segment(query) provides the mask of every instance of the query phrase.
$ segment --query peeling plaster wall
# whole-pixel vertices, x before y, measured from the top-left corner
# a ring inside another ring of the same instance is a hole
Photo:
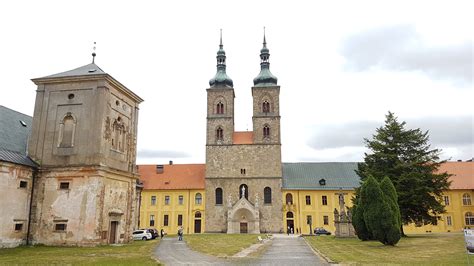
[[[0,204],[0,248],[9,247],[14,247],[26,243],[26,239],[28,223],[29,204],[31,195],[32,177],[33,173],[31,168],[24,166],[4,162],[0,162],[0,193],[1,197]],[[15,231],[15,223],[22,223],[22,230]],[[20,188],[20,181],[26,181],[28,185],[24,188]]]
[[[134,202],[136,193],[135,188],[135,177],[112,172],[102,167],[94,168],[88,166],[74,170],[68,169],[58,169],[54,171],[43,172],[37,183],[37,192],[34,196],[34,209],[35,217],[33,233],[33,243],[40,243],[48,245],[79,245],[84,246],[102,244],[107,244],[110,238],[110,221],[118,221],[115,243],[125,243],[130,241],[135,224],[132,219],[135,206]],[[56,231],[54,226],[58,223],[67,223],[66,231]],[[69,182],[69,189],[61,189],[59,185],[62,182]]]

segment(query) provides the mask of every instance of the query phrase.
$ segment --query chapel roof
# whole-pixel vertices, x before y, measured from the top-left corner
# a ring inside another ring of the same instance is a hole
[[[35,167],[36,165],[27,155],[28,138],[30,134],[32,126],[32,117],[21,113],[0,105],[0,161],[4,161],[19,164]]]

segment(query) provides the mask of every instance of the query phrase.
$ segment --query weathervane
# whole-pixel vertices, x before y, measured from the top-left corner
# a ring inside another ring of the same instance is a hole
[[[92,63],[94,63],[96,54],[95,52],[96,48],[96,42],[94,42],[93,53],[92,54],[93,60],[92,58]]]

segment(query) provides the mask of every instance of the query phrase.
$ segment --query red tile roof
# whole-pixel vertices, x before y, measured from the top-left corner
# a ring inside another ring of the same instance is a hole
[[[138,171],[140,175],[140,180],[143,184],[145,190],[156,189],[205,189],[205,164],[174,164],[172,165],[163,165],[163,173],[158,174],[156,170],[156,165],[138,165]]]
[[[446,162],[439,167],[439,172],[447,172],[454,175],[449,178],[452,182],[450,188],[451,189],[474,189],[474,162]]]
[[[244,132],[234,132],[233,135],[233,144],[253,144],[253,132],[251,131],[246,131]]]

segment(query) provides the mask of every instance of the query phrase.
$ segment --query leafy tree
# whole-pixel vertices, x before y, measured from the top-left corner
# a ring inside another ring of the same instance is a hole
[[[399,122],[393,113],[389,112],[386,116],[385,125],[377,129],[371,140],[364,139],[366,146],[370,149],[370,153],[365,153],[364,162],[358,164],[357,174],[364,180],[369,176],[382,177],[388,176],[396,188],[402,223],[407,224],[412,222],[417,223],[433,223],[439,214],[444,212],[444,207],[441,203],[442,191],[448,189],[450,184],[448,180],[449,174],[436,172],[444,161],[440,161],[439,157],[441,150],[430,148],[428,131],[423,132],[419,129],[405,129],[406,122]],[[403,236],[403,226],[401,232]]]

